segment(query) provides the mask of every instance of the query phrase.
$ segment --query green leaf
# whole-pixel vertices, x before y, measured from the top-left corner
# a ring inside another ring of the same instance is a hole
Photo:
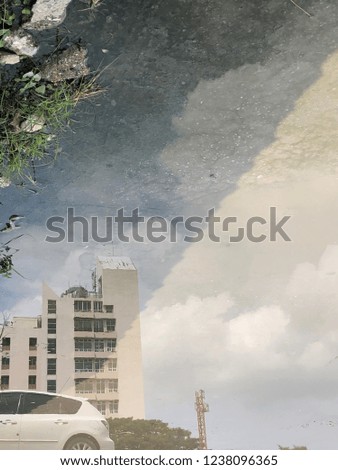
[[[36,92],[41,94],[44,95],[46,90],[46,86],[44,85],[45,84],[41,85],[35,89]]]
[[[4,19],[3,20],[4,23],[10,26],[12,25],[15,18],[15,14],[13,14]]]
[[[31,14],[31,10],[29,8],[26,8],[22,9],[22,14],[25,15],[29,15]]]
[[[26,73],[21,77],[24,79],[30,78],[34,76],[34,75],[33,71],[30,71]]]
[[[24,87],[25,90],[35,87],[35,83],[32,81],[31,81],[27,83],[26,84]]]
[[[35,83],[31,81],[30,81],[26,83],[24,87],[20,89],[19,93],[22,94],[27,90],[35,86]]]
[[[0,36],[4,36],[8,34],[10,31],[10,29],[0,29]]]

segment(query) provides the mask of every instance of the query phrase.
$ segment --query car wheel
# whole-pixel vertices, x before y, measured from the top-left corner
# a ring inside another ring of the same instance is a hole
[[[98,444],[92,439],[86,436],[76,436],[68,441],[63,449],[68,450],[98,450],[99,448]]]

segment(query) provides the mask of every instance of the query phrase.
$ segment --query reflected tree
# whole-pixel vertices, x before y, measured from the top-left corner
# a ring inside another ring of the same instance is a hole
[[[278,446],[279,450],[308,450],[306,446],[298,446],[294,445],[293,447],[285,447],[280,445]]]
[[[147,420],[127,418],[108,418],[110,435],[114,442],[117,450],[134,450],[138,449],[145,450],[189,450],[198,449],[199,443],[199,439],[191,437],[191,432],[181,428],[170,428],[167,423],[157,420]]]
[[[12,277],[13,272],[21,276],[19,272],[15,270],[13,262],[13,257],[15,253],[19,251],[19,250],[12,247],[11,244],[13,241],[21,237],[21,235],[13,238],[5,243],[0,243],[0,276],[8,278]]]

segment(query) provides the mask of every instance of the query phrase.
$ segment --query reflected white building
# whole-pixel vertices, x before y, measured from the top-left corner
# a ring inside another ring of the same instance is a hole
[[[33,389],[86,397],[106,416],[144,418],[144,400],[139,309],[137,270],[130,259],[126,257],[98,257],[95,275],[94,289],[91,293],[82,287],[71,287],[59,297],[48,285],[43,285],[43,296],[42,315],[37,317],[14,317],[6,327],[1,346],[1,389]]]

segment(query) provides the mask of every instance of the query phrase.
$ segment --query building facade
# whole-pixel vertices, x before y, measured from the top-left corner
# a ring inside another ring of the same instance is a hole
[[[94,287],[91,292],[82,287],[71,287],[59,296],[47,285],[43,285],[42,315],[37,317],[14,317],[6,327],[1,347],[1,389],[33,389],[86,397],[106,416],[144,418],[144,401],[137,271],[128,257],[99,257],[94,275]]]

